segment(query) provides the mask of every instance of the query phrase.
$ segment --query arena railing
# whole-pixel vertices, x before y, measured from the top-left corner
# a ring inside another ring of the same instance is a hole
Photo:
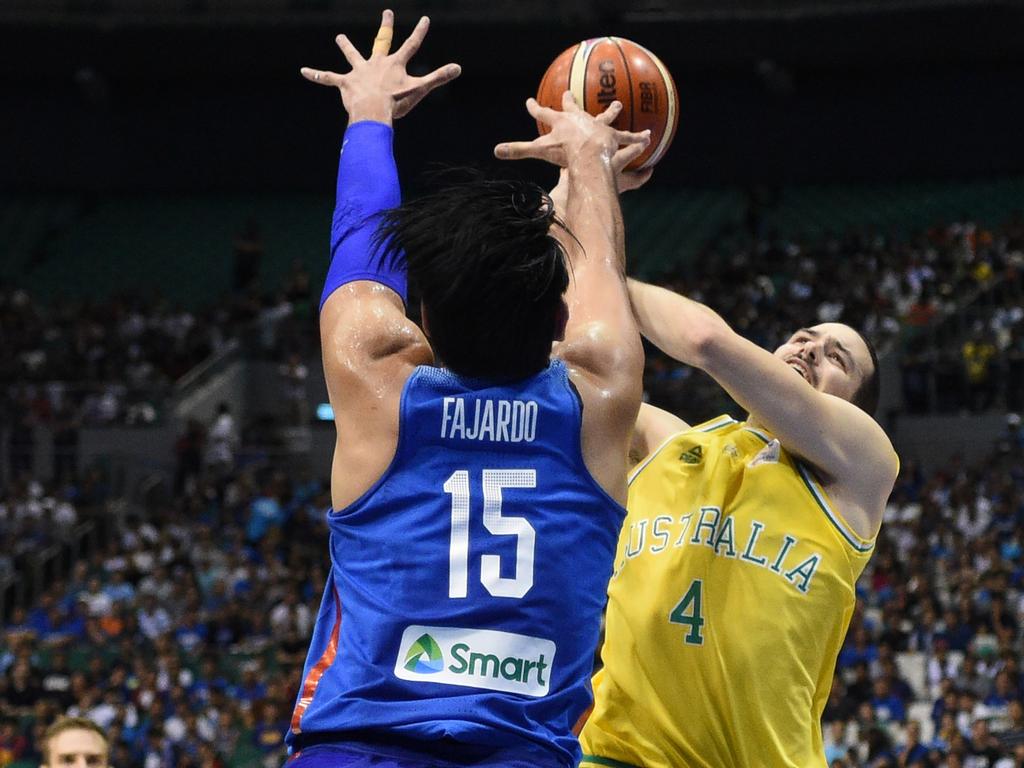
[[[939,365],[953,361],[963,363],[962,347],[980,328],[984,339],[997,346],[997,353],[992,360],[990,372],[991,383],[990,408],[1006,408],[1012,410],[1019,408],[1020,393],[1014,394],[1009,391],[1013,384],[1005,374],[1009,360],[1004,349],[1000,349],[991,323],[996,311],[1006,305],[1005,297],[1010,294],[1019,295],[1024,291],[1024,274],[1014,271],[970,292],[949,311],[927,326],[918,328],[908,328],[901,342],[901,356],[922,355],[930,362],[927,385],[928,401],[933,412],[940,401],[940,390],[948,390],[949,382],[940,382]],[[969,403],[970,389],[965,375],[960,383],[963,391],[958,393],[942,392],[947,395],[954,396],[967,407]],[[1015,335],[1024,333],[1024,321],[1016,323]]]
[[[100,549],[113,535],[118,526],[117,520],[119,516],[116,509],[107,508],[79,522],[53,543],[37,551],[25,552],[13,558],[13,572],[0,578],[0,621],[5,622],[10,618],[10,611],[14,606],[29,607],[54,582],[70,575],[74,563]]]
[[[187,397],[190,393],[238,359],[242,344],[236,339],[231,339],[225,345],[223,349],[214,353],[189,371],[173,384],[171,396],[172,402],[179,402]]]

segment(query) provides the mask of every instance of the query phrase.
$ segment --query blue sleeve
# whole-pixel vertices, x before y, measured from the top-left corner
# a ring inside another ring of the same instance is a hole
[[[349,126],[344,137],[339,164],[336,201],[332,224],[331,247],[332,258],[320,302],[320,309],[331,294],[344,284],[358,280],[371,280],[391,288],[406,301],[407,281],[404,267],[396,270],[379,263],[372,241],[380,213],[401,203],[398,175],[392,147],[393,132],[390,126],[375,121],[362,121]]]

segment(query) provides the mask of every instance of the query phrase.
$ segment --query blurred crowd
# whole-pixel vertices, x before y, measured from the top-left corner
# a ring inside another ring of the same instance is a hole
[[[312,303],[309,274],[298,261],[275,292],[263,293],[256,282],[224,295],[211,305],[194,311],[158,297],[116,296],[100,301],[65,299],[57,296],[45,303],[22,289],[0,285],[0,345],[7,351],[0,361],[0,418],[19,435],[13,439],[16,446],[23,446],[33,425],[43,424],[68,434],[82,425],[143,424],[158,420],[174,383],[213,354],[225,349],[231,342],[246,341],[256,355],[285,361],[292,352],[304,355],[315,348],[315,307]]]
[[[966,217],[905,238],[877,232],[855,232],[811,240],[771,234],[720,235],[691,263],[658,275],[657,281],[711,306],[753,342],[773,349],[798,327],[836,320],[854,325],[882,350],[897,341],[905,351],[902,360],[904,406],[909,413],[984,411],[997,406],[1018,411],[1024,406],[1024,217],[1019,212],[997,228],[988,228]],[[308,270],[298,261],[274,290],[262,291],[258,277],[263,245],[253,224],[236,239],[234,287],[209,307],[193,310],[160,299],[119,296],[98,302],[54,298],[45,304],[21,289],[0,287],[0,342],[9,352],[0,362],[0,416],[10,425],[12,452],[30,454],[32,425],[52,426],[57,442],[73,446],[80,425],[150,423],[160,418],[175,381],[233,341],[245,340],[248,353],[281,363],[283,378],[293,374],[317,348],[316,305]],[[645,381],[652,400],[687,413],[692,420],[713,416],[729,405],[709,379],[651,351]],[[298,397],[290,411],[303,407]],[[296,411],[291,420],[309,415]]]
[[[17,608],[5,627],[0,652],[0,766],[17,761],[39,765],[42,730],[60,714],[88,717],[106,729],[112,745],[111,763],[119,768],[160,768],[164,766],[280,766],[284,756],[283,738],[301,676],[301,668],[326,576],[323,558],[327,533],[322,511],[330,504],[322,483],[304,476],[289,478],[271,468],[254,466],[241,470],[209,471],[190,477],[175,501],[146,520],[132,519],[95,554],[76,563],[68,578],[54,582],[28,612]]]
[[[327,484],[306,475],[289,476],[264,463],[237,469],[230,462],[180,461],[179,491],[148,519],[131,519],[94,554],[76,563],[68,577],[54,582],[28,610],[14,610],[0,640],[0,764],[37,761],[41,730],[60,713],[91,718],[110,733],[114,766],[124,767],[280,765],[284,735],[325,578]],[[1019,418],[1008,418],[1005,432],[984,459],[972,464],[956,458],[926,474],[912,460],[905,463],[888,505],[875,553],[858,585],[858,606],[840,657],[823,720],[829,768],[1016,768],[1024,765],[1024,435]],[[18,488],[0,507],[4,520],[26,520],[27,546],[76,520],[75,506],[31,485]]]
[[[35,478],[22,475],[0,491],[0,538],[4,543],[0,556],[0,579],[13,574],[19,569],[27,566],[30,560],[47,547],[70,543],[73,530],[78,522],[99,510],[108,497],[108,487],[102,472],[95,468],[82,474],[79,479],[59,485],[45,485]]]
[[[988,456],[974,465],[955,458],[934,472],[924,474],[914,462],[906,462],[890,499],[874,555],[858,585],[858,606],[842,651],[823,720],[830,768],[1017,768],[1024,765],[1024,669],[1022,665],[1024,614],[1024,435],[1019,418],[1009,418],[1005,432]]]
[[[984,410],[999,404],[1016,411],[1024,397],[1024,215],[1018,213],[993,230],[965,217],[957,222],[940,224],[906,239],[893,234],[854,232],[813,241],[774,235],[721,237],[688,266],[664,273],[654,280],[712,307],[746,338],[773,350],[798,328],[830,321],[846,322],[864,333],[880,351],[899,341],[910,344],[909,363],[904,365],[904,395],[911,410],[921,413],[936,410]],[[649,349],[645,382],[650,398],[697,423],[730,408],[730,403],[710,379]],[[960,307],[971,305],[970,325],[965,327]],[[1009,377],[1005,386],[997,386],[1004,371]]]
[[[996,406],[1015,413],[1024,409],[1024,274],[1017,268],[1004,281],[980,297],[974,304],[945,323],[937,325],[908,340],[900,357],[904,409],[909,413],[983,413]]]
[[[173,496],[145,518],[131,518],[95,551],[50,585],[28,610],[14,610],[0,640],[0,764],[39,765],[41,731],[60,714],[89,717],[111,734],[112,764],[122,767],[281,765],[285,731],[325,578],[326,484],[306,475],[287,476],[265,463],[235,466],[242,431],[225,405],[210,424],[188,423],[177,442]],[[929,474],[907,461],[891,497],[876,552],[858,586],[859,601],[824,714],[829,768],[1024,768],[1024,429],[1014,416],[989,457],[974,466],[956,458]],[[209,355],[246,336],[252,352],[278,362],[289,423],[306,422],[304,355],[316,348],[316,309],[307,272],[297,263],[278,292],[262,295],[253,284],[256,234],[236,242],[236,291],[211,307],[195,312],[163,302],[115,297],[103,302],[37,301],[20,289],[0,289],[0,341],[9,352],[0,362],[0,416],[7,429],[13,482],[0,494],[0,536],[13,544],[0,555],[0,579],[33,552],[66,539],[66,532],[110,494],[101,471],[77,467],[77,430],[81,425],[152,422],[175,381]],[[906,239],[874,233],[807,241],[764,235],[737,245],[726,238],[700,256],[693,271],[674,271],[656,280],[710,305],[752,341],[772,349],[800,326],[839,320],[861,329],[878,347],[904,342],[903,395],[909,412],[976,411],[1024,405],[1024,220],[1018,214],[994,231],[965,218]],[[711,380],[650,350],[645,378],[648,399],[694,423],[734,408]],[[32,477],[31,432],[37,424],[53,429],[55,485],[48,489]]]

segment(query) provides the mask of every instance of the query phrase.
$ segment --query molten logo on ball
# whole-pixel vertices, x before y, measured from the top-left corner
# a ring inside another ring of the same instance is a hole
[[[563,94],[568,90],[581,108],[593,115],[601,114],[615,99],[622,103],[623,109],[613,124],[616,129],[634,132],[651,130],[651,142],[642,154],[630,163],[629,169],[648,168],[657,163],[667,150],[673,139],[678,119],[678,95],[672,78],[665,66],[654,54],[636,43],[617,37],[603,37],[584,41],[564,51],[550,66],[542,78],[536,100],[543,106],[555,109],[561,108]],[[548,127],[538,122],[539,131],[546,134]]]
[[[616,78],[614,65],[612,61],[608,60],[604,60],[599,63],[599,70],[601,74],[599,81],[600,89],[597,95],[597,100],[604,110],[609,104],[617,98],[616,93]]]
[[[644,113],[657,113],[658,109],[657,92],[652,82],[640,82],[640,111]]]

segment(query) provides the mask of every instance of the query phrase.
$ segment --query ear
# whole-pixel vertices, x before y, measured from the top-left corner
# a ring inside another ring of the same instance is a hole
[[[569,316],[569,312],[567,304],[562,297],[555,317],[555,326],[554,341],[563,341],[565,337],[565,332]]]

